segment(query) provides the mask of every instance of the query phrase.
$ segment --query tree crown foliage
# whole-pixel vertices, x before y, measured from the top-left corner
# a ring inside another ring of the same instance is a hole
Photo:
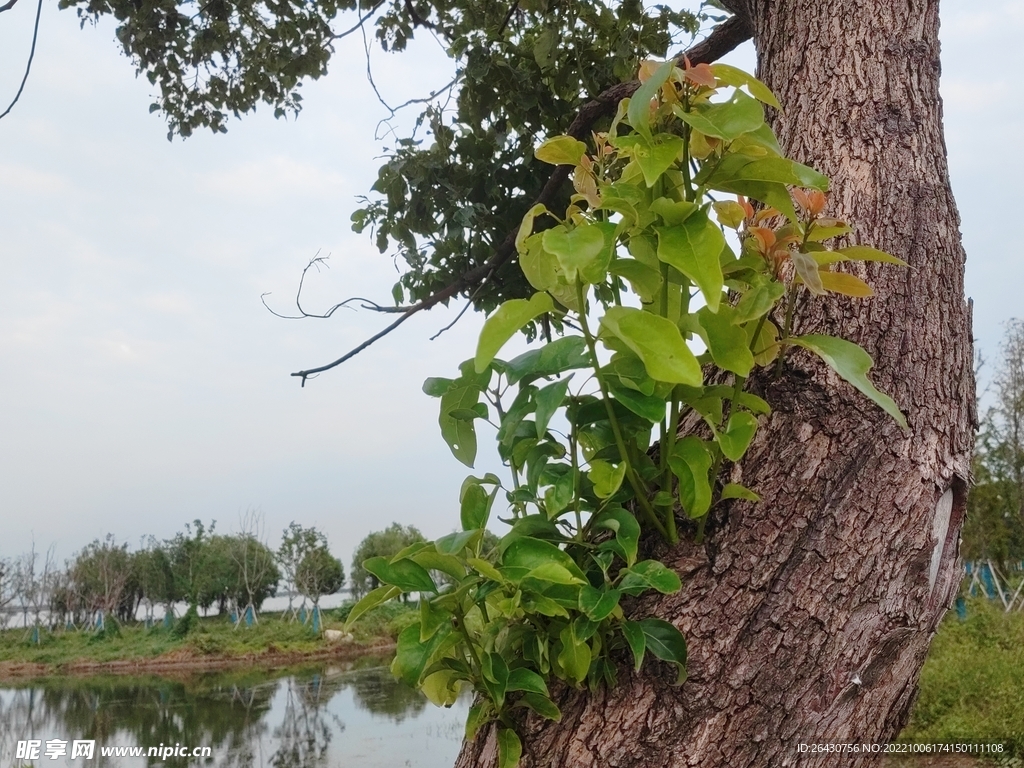
[[[202,4],[189,0],[139,4],[133,0],[61,0],[62,7],[76,8],[84,21],[110,15],[117,21],[117,37],[125,53],[159,91],[151,110],[166,114],[170,135],[187,136],[200,127],[226,132],[229,119],[268,104],[278,117],[300,111],[302,82],[324,75],[343,30],[372,34],[384,51],[403,51],[414,34],[429,35],[441,43],[453,61],[453,81],[413,102],[422,107],[411,136],[395,136],[372,191],[352,218],[356,230],[372,229],[377,247],[407,265],[394,291],[396,303],[421,301],[487,260],[503,237],[514,228],[545,182],[546,170],[531,156],[535,139],[563,132],[582,103],[614,84],[630,79],[644,58],[665,55],[672,44],[690,40],[704,16],[635,0],[617,3],[537,0],[508,4],[455,0],[368,2],[346,0],[312,3],[221,0]],[[502,300],[529,294],[521,272],[505,263],[477,289],[464,288],[478,308],[491,310]]]
[[[378,577],[364,568],[362,563],[373,557],[392,557],[407,547],[425,540],[421,532],[414,526],[404,526],[398,523],[393,523],[383,530],[370,533],[360,542],[353,556],[353,566],[350,579],[350,585],[354,594],[360,596],[381,585]]]

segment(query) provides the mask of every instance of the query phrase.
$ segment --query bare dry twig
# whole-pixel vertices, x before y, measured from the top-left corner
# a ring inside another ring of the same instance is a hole
[[[339,358],[325,365],[292,373],[293,377],[299,377],[304,385],[307,378],[340,365],[393,331],[412,315],[431,308],[473,287],[481,284],[514,256],[516,231],[512,230],[487,260],[466,272],[447,286],[415,304],[404,308],[396,308],[391,311],[402,312],[401,316],[385,328]],[[681,66],[685,57],[692,65],[714,62],[751,37],[750,26],[745,17],[734,16],[719,26],[704,40],[696,44],[675,59]],[[612,115],[621,100],[630,96],[639,88],[639,80],[613,85],[582,106],[565,133],[579,139],[585,138],[593,126],[600,118]],[[538,196],[531,205],[551,203],[569,176],[571,167],[563,165],[555,168]]]

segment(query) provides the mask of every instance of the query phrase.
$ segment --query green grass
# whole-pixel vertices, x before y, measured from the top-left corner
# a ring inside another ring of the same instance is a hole
[[[235,628],[226,617],[200,618],[189,633],[180,638],[160,624],[150,629],[141,624],[126,625],[100,633],[92,631],[42,631],[40,644],[31,643],[31,630],[11,629],[0,631],[0,662],[33,663],[59,666],[78,661],[101,663],[105,662],[148,659],[177,651],[210,656],[239,656],[264,652],[311,653],[325,648],[325,641],[314,634],[309,626],[284,620],[281,614],[262,614],[255,626]],[[371,645],[395,639],[400,631],[416,618],[416,607],[396,603],[383,606],[360,621],[352,631],[357,645]],[[324,611],[324,626],[328,629],[342,629],[347,609]]]
[[[1006,613],[996,601],[977,599],[968,602],[968,619],[961,622],[953,610],[946,616],[934,641],[920,679],[920,694],[909,725],[901,735],[901,741],[930,742],[1002,742],[1010,755],[1024,756],[1024,615],[1018,612]]]

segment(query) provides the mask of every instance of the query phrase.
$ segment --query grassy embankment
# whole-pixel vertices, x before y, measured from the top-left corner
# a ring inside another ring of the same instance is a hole
[[[298,622],[289,622],[280,614],[263,614],[255,626],[235,628],[226,617],[200,618],[184,633],[181,626],[168,629],[160,625],[150,628],[137,624],[108,627],[104,632],[74,631],[41,632],[41,643],[32,643],[29,629],[10,629],[0,632],[0,678],[33,676],[63,672],[134,671],[174,666],[221,666],[236,660],[261,660],[269,662],[295,663],[304,659],[342,655],[356,655],[369,649],[387,647],[417,615],[416,607],[394,603],[367,614],[353,629],[353,642],[329,643]],[[346,608],[323,612],[325,629],[342,629]]]
[[[996,601],[977,599],[968,602],[968,619],[960,622],[954,610],[947,614],[933,643],[920,680],[921,691],[910,724],[900,736],[900,741],[927,742],[1002,742],[1011,755],[1024,759],[1024,614],[1015,611],[1007,615]]]

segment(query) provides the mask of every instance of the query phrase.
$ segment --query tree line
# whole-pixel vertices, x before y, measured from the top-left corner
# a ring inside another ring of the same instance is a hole
[[[968,509],[964,527],[962,553],[965,560],[991,560],[1001,566],[1024,561],[1024,320],[1012,319],[1007,323],[999,358],[988,389],[991,403],[981,416],[974,463],[975,482],[968,499]]]
[[[12,616],[21,614],[23,626],[80,626],[93,624],[99,616],[123,622],[134,621],[142,609],[147,620],[154,619],[158,605],[173,616],[175,605],[186,604],[191,612],[217,610],[218,614],[232,614],[238,622],[244,614],[257,615],[266,599],[283,589],[289,594],[289,612],[296,617],[307,602],[314,611],[323,596],[338,592],[346,582],[342,562],[331,553],[325,533],[293,522],[283,531],[279,547],[273,551],[264,540],[260,515],[246,514],[239,533],[219,534],[214,521],[207,525],[197,519],[169,539],[163,540],[150,536],[136,550],[109,534],[88,544],[59,566],[52,548],[40,553],[34,543],[29,552],[12,558],[0,558],[0,627],[5,626]],[[299,607],[294,604],[295,594],[303,598]]]

